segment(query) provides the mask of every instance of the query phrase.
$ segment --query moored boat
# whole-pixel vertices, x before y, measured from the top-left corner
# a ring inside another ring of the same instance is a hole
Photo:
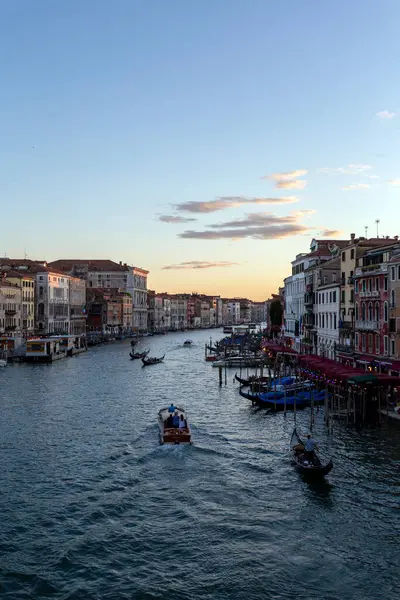
[[[306,460],[305,449],[305,444],[297,432],[296,428],[294,428],[290,442],[290,452],[292,460],[299,473],[308,477],[317,478],[321,478],[328,474],[333,469],[333,463],[331,458],[325,459],[314,450],[312,460]]]
[[[165,356],[165,353],[163,356],[159,358],[153,357],[148,357],[150,358],[144,357],[141,359],[143,364],[143,366],[147,366],[157,364],[162,362]]]
[[[252,376],[251,376],[247,379],[242,378],[235,374],[235,378],[241,385],[245,386],[249,386],[251,385],[260,383],[262,385],[269,383],[272,380],[268,377],[264,377],[266,376],[260,377],[256,375]]]
[[[176,445],[183,444],[191,444],[191,431],[185,410],[183,408],[175,407],[174,413],[170,412],[169,408],[167,407],[159,410],[158,415],[158,421],[160,433],[160,440],[161,444],[172,444]],[[182,414],[185,424],[185,428],[174,427],[169,421],[174,415],[177,415],[182,422],[181,416]]]

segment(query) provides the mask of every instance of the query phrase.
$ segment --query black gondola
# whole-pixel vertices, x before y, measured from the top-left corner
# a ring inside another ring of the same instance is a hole
[[[245,386],[249,386],[255,384],[261,384],[261,385],[269,383],[271,381],[269,377],[265,377],[251,376],[247,379],[244,379],[235,374],[235,378],[241,385]]]
[[[139,353],[133,353],[131,352],[129,353],[131,360],[137,359],[141,359],[146,357],[148,355],[149,351],[148,349],[147,351],[146,351]]]
[[[322,459],[315,450],[314,455],[313,462],[304,461],[304,443],[298,434],[295,427],[290,440],[290,454],[297,470],[301,474],[311,478],[321,478],[327,475],[333,469],[333,463],[331,458],[327,461]]]
[[[162,357],[158,358],[154,357],[150,357],[148,358],[144,357],[141,359],[143,364],[143,366],[147,366],[157,364],[162,362],[165,356],[165,353]]]

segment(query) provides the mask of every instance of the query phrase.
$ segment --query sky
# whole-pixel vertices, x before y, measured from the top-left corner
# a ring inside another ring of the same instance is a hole
[[[0,255],[51,260],[59,258],[109,258],[149,269],[149,288],[169,292],[198,292],[263,300],[277,291],[297,254],[308,251],[312,238],[347,239],[350,234],[376,236],[375,220],[379,218],[379,235],[400,234],[400,38],[398,31],[400,4],[399,0],[302,0],[67,0],[0,0]]]

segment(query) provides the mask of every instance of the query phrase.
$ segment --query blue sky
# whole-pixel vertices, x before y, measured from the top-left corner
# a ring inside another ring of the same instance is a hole
[[[3,0],[0,24],[0,119],[0,187],[2,231],[1,252],[11,256],[52,259],[76,257],[113,258],[150,269],[149,287],[170,291],[196,291],[266,298],[290,271],[290,261],[325,230],[362,235],[367,224],[372,235],[379,217],[381,234],[396,235],[400,186],[400,116],[399,39],[400,4],[397,0],[320,2],[316,0],[204,0],[198,2],[183,0],[67,0]],[[187,211],[172,205],[210,202],[223,197],[220,211],[198,204]],[[168,223],[157,220],[162,215],[197,221]],[[214,239],[199,239],[198,232],[214,232]],[[296,203],[275,200],[295,196]],[[263,198],[263,203],[250,203],[250,198]],[[175,264],[180,269],[162,269]]]

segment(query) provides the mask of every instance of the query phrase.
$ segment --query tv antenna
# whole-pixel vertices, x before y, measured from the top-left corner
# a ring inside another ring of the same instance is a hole
[[[376,219],[375,222],[376,224],[377,238],[379,238],[379,227],[380,219]]]
[[[368,238],[368,225],[366,225],[365,228],[365,236],[367,240]]]

